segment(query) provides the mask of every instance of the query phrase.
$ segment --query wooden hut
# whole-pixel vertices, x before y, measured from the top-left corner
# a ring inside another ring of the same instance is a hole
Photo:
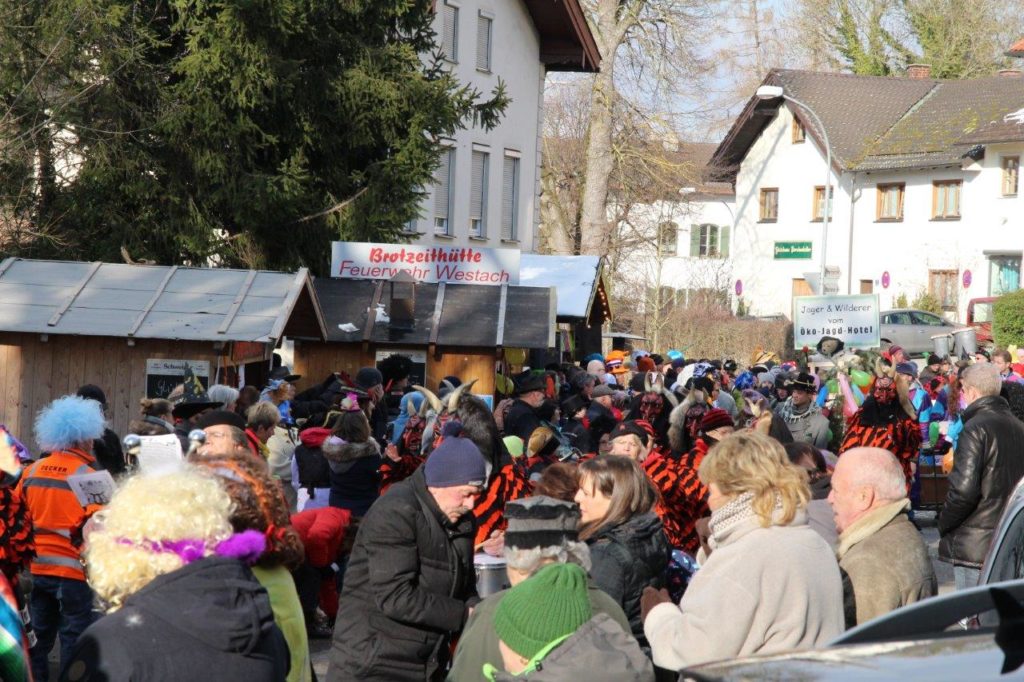
[[[327,342],[295,338],[294,371],[303,377],[298,383],[300,390],[320,382],[332,372],[343,370],[353,375],[361,366],[372,366],[385,356],[396,352],[412,357],[414,364],[414,380],[436,389],[442,378],[449,375],[478,380],[473,392],[482,395],[494,394],[496,363],[506,348],[551,348],[555,341],[556,294],[553,289],[507,285],[495,286],[443,283],[417,283],[403,273],[391,281],[317,278],[313,284],[327,327]]]
[[[554,287],[557,292],[557,318],[558,328],[557,349],[560,355],[550,361],[577,361],[594,352],[602,353],[602,333],[603,325],[612,321],[612,312],[608,287],[604,279],[604,259],[597,256],[579,256],[522,254],[520,265],[520,284],[524,286],[543,287]]]
[[[106,392],[111,427],[121,435],[138,412],[140,397],[163,397],[178,382],[186,362],[204,381],[238,384],[239,375],[247,372],[248,383],[263,384],[274,347],[285,334],[324,339],[325,331],[307,270],[290,273],[201,268],[9,259],[0,261],[0,422],[27,444],[33,442],[32,426],[35,414],[52,399],[75,392],[80,385],[94,383]]]

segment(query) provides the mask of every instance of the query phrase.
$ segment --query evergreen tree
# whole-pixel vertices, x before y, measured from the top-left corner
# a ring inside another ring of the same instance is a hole
[[[486,96],[457,82],[444,66],[432,27],[432,0],[49,0],[0,0],[0,251],[31,256],[203,264],[207,263],[288,269],[302,264],[322,272],[327,266],[331,239],[397,241],[404,223],[413,218],[439,159],[441,139],[468,125],[494,127],[508,102],[502,84]]]

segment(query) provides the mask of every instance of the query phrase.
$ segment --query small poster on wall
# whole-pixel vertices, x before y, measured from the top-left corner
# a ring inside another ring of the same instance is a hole
[[[205,390],[209,388],[210,366],[209,361],[193,360],[155,359],[146,359],[146,394],[148,398],[166,398],[177,385],[181,384],[186,366],[190,368],[202,384]]]

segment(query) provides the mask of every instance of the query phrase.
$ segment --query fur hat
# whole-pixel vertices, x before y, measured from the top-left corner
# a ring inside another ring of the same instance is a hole
[[[649,356],[642,356],[636,359],[636,371],[645,373],[655,371],[657,370],[657,366],[654,360]]]
[[[103,436],[105,423],[100,403],[95,400],[74,396],[65,396],[55,400],[41,410],[35,419],[35,434],[37,443],[43,451],[55,451],[67,449],[79,443],[90,442]]]
[[[510,501],[505,505],[504,514],[508,522],[505,541],[506,546],[517,549],[525,549],[563,545],[568,541],[577,541],[580,512],[578,506],[572,503],[541,495]]]

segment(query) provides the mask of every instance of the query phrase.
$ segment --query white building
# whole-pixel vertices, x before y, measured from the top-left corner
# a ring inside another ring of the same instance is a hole
[[[601,59],[578,0],[435,0],[435,28],[443,54],[460,83],[476,88],[487,97],[502,80],[511,101],[499,125],[490,132],[476,126],[458,132],[443,156],[432,187],[422,205],[419,218],[405,226],[408,232],[417,235],[412,243],[423,245],[511,247],[530,253],[534,248],[539,217],[541,148],[539,141],[545,76],[550,71],[595,71]]]
[[[767,76],[765,85],[781,86],[786,96],[801,101],[821,119],[832,150],[832,168],[828,175],[834,194],[827,233],[826,290],[839,293],[878,293],[883,308],[889,308],[901,293],[911,301],[923,292],[936,296],[951,317],[964,320],[969,299],[1018,290],[1024,238],[1024,202],[1019,195],[1018,167],[1024,151],[1024,80],[1017,71],[990,78],[955,81],[931,80],[925,67],[911,67],[911,77],[892,78],[777,70]],[[711,164],[729,171],[736,189],[735,226],[729,243],[734,302],[740,293],[748,310],[755,315],[791,314],[793,297],[817,292],[822,259],[822,234],[826,164],[824,137],[808,110],[788,100],[752,98],[715,153]]]

